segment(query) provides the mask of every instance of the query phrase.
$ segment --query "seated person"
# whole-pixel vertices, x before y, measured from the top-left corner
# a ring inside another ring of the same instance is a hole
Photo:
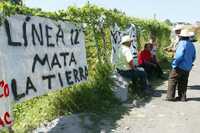
[[[129,35],[125,35],[127,36],[123,36],[122,39],[120,47],[117,54],[116,67],[119,74],[123,77],[131,79],[133,82],[137,77],[139,78],[142,85],[145,90],[149,89],[149,85],[146,73],[143,68],[136,67],[133,63],[133,58],[130,50],[131,42],[133,41],[130,37]]]
[[[150,78],[153,73],[156,73],[156,77],[157,76],[161,78],[162,78],[163,73],[161,68],[159,64],[158,65],[157,61],[154,60],[151,53],[151,45],[150,43],[146,43],[144,47],[144,51],[143,49],[139,54],[139,58],[138,60],[139,66],[143,67],[147,73],[149,77]]]

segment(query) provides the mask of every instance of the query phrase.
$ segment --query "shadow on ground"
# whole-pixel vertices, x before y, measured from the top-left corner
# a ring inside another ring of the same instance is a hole
[[[192,98],[187,98],[187,101],[200,101],[200,97],[194,97]]]
[[[196,90],[200,90],[200,85],[196,85],[192,86],[188,86],[188,89]]]
[[[52,127],[50,131],[47,132],[52,133],[63,133],[67,132],[86,133],[94,133],[99,132],[97,133],[104,132],[114,132],[118,126],[117,121],[121,119],[126,115],[128,115],[131,109],[135,108],[139,108],[144,106],[151,101],[153,97],[161,97],[163,93],[166,93],[166,91],[162,89],[158,89],[163,85],[167,78],[164,80],[158,79],[154,79],[151,81],[152,85],[152,88],[156,88],[151,91],[151,92],[147,94],[141,93],[141,91],[137,92],[136,96],[132,99],[125,103],[120,104],[122,105],[117,105],[113,107],[107,112],[95,114],[93,113],[82,113],[77,115],[67,116],[63,118],[58,119],[56,123],[53,128]],[[166,73],[164,77],[168,77],[168,73]],[[200,98],[196,99],[190,99],[193,100],[200,100]],[[73,120],[69,122],[70,119],[74,119]],[[64,120],[64,119],[68,119],[69,120]]]
[[[199,90],[200,92],[200,85],[194,85],[192,86],[188,86],[188,89],[195,90]],[[191,98],[186,99],[189,101],[200,101],[200,97],[193,97]]]

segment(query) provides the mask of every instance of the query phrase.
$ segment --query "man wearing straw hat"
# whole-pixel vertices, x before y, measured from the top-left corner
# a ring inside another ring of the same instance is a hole
[[[169,76],[168,85],[167,96],[166,100],[169,101],[176,101],[174,100],[182,101],[186,101],[186,94],[188,81],[189,73],[192,68],[192,65],[195,59],[196,55],[195,47],[194,46],[190,38],[191,37],[191,33],[187,30],[182,30],[179,36],[180,38],[180,40],[177,47],[174,59],[172,62],[172,69]],[[175,98],[176,85],[177,87],[178,85],[178,97]]]
[[[132,39],[131,39],[129,35],[124,35],[126,36],[123,36],[120,44],[121,44],[119,49],[118,52],[116,62],[116,67],[119,74],[124,77],[132,80],[136,79],[138,76],[140,80],[142,85],[143,85],[144,89],[147,90],[149,89],[149,84],[147,78],[147,76],[143,68],[140,68],[136,66],[133,62],[133,58],[130,50],[131,42],[134,40]]]

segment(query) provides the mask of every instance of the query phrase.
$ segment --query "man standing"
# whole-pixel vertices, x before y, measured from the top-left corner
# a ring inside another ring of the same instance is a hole
[[[182,30],[179,36],[180,36],[180,40],[177,47],[174,59],[172,62],[172,69],[169,76],[168,87],[167,96],[166,100],[169,101],[179,100],[180,101],[186,101],[186,94],[188,81],[189,73],[192,68],[192,65],[195,59],[196,55],[195,47],[194,46],[190,38],[191,34],[186,30]],[[175,95],[176,87],[178,84],[178,97],[175,98]]]
[[[134,40],[132,39],[131,39],[129,35],[127,35],[122,37],[121,44],[117,54],[116,65],[117,70],[120,75],[124,77],[129,79],[134,80],[138,77],[140,79],[141,83],[142,84],[144,89],[147,90],[149,89],[149,84],[147,78],[147,76],[143,68],[137,67],[137,64],[134,64],[133,58],[130,50],[131,42]]]

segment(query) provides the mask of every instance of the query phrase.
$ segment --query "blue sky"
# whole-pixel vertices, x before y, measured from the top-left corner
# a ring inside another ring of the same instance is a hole
[[[196,21],[200,21],[200,0],[89,0],[91,2],[90,3],[98,5],[107,8],[116,8],[122,11],[123,11],[128,15],[143,18],[153,18],[154,14],[156,14],[156,18],[162,20],[169,19],[174,22],[181,21],[187,22],[191,22],[192,23]],[[41,8],[44,10],[51,11],[55,11],[61,9],[66,9],[68,6],[73,5],[79,6],[79,7],[85,4],[88,0],[30,0],[25,0],[25,4],[30,7],[34,7]]]

